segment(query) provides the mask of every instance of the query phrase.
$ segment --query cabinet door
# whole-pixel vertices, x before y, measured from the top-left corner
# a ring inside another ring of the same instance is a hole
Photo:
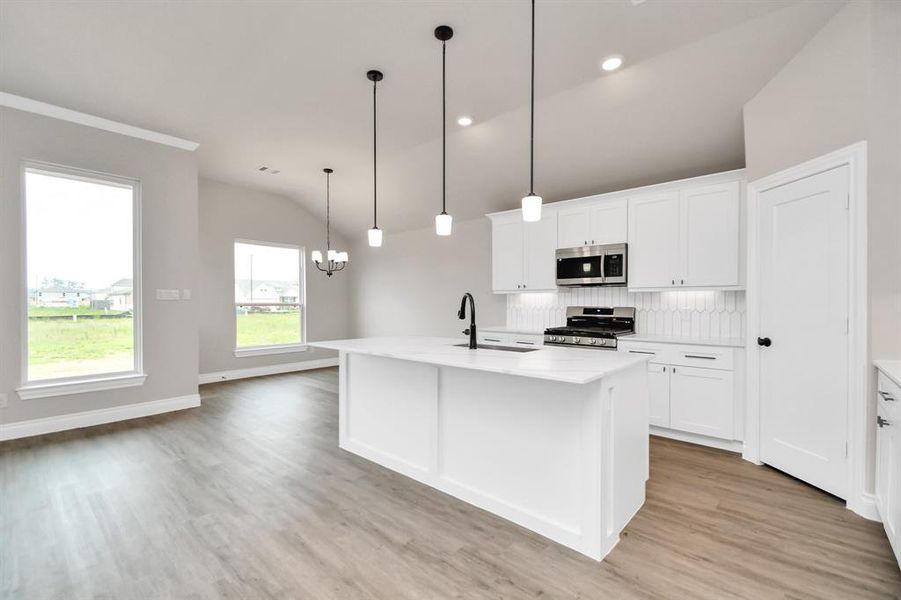
[[[558,216],[556,212],[546,211],[539,222],[524,223],[525,275],[523,285],[525,290],[556,290],[556,259]]]
[[[627,199],[604,202],[589,208],[589,236],[591,244],[608,244],[623,243],[627,241],[628,232],[627,217]]]
[[[566,209],[561,209],[558,213],[558,230],[557,248],[568,248],[588,245],[590,236],[589,211],[587,207],[582,206]]]
[[[733,373],[727,371],[679,366],[671,367],[672,371],[670,378],[670,426],[674,429],[729,440],[733,439]]]
[[[691,188],[681,191],[681,234],[683,265],[678,281],[683,286],[730,286],[739,285],[740,251],[740,182]]]
[[[680,265],[680,204],[678,191],[630,198],[628,205],[628,235],[629,251],[628,282],[629,288],[648,288],[673,287],[679,277]]]
[[[512,220],[508,222],[496,222],[492,224],[492,288],[496,292],[516,291],[520,289],[524,278],[524,265],[523,222],[519,220]]]
[[[888,507],[887,512],[888,517],[885,523],[886,532],[892,541],[892,545],[900,566],[901,564],[901,435],[899,427],[901,423],[901,409],[892,418],[891,425],[883,429],[891,429],[888,436],[889,444],[888,453],[890,457],[888,466],[890,474],[890,488],[887,500]]]
[[[653,363],[648,363],[648,382],[650,405],[650,410],[649,421],[651,425],[668,428],[670,427],[670,373],[671,367],[664,365]]]

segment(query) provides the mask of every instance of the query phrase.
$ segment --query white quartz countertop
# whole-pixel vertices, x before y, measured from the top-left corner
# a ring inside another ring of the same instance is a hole
[[[585,384],[602,378],[634,365],[646,362],[649,357],[598,349],[546,347],[530,352],[514,352],[481,348],[476,350],[454,345],[467,342],[461,338],[409,337],[380,337],[311,342],[310,346],[336,350],[344,352],[365,354],[444,366],[484,371],[576,384]]]
[[[897,385],[901,386],[901,360],[876,360],[874,363],[875,367],[881,371]]]
[[[691,338],[650,334],[632,334],[628,335],[618,336],[618,339],[623,342],[633,341],[638,342],[649,342],[688,345],[723,346],[724,347],[744,347],[744,341],[740,338]]]

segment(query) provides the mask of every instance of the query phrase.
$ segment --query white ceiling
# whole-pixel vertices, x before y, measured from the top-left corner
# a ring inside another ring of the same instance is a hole
[[[4,91],[196,141],[200,170],[204,176],[287,194],[318,215],[324,215],[323,166],[334,167],[332,221],[340,231],[362,236],[371,223],[371,84],[364,78],[367,68],[381,68],[386,78],[379,88],[379,225],[388,232],[429,226],[440,205],[440,45],[431,34],[437,24],[453,25],[456,34],[448,44],[448,211],[459,220],[517,206],[528,185],[528,95],[529,5],[527,1],[161,2],[27,2],[4,0],[0,6],[0,87]],[[673,0],[539,1],[537,11],[536,190],[546,201],[743,166],[741,107],[836,11],[842,2],[795,2],[779,0]],[[615,52],[625,56],[625,68],[609,75],[598,70],[599,59]],[[458,114],[473,114],[477,124],[464,130],[453,122]],[[264,164],[282,171],[277,175],[261,174],[255,169]]]

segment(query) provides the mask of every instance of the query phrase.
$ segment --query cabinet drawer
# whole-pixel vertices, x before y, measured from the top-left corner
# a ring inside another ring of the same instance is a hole
[[[477,341],[481,344],[490,344],[510,346],[535,347],[539,347],[543,345],[543,335],[539,334],[532,334],[498,333],[487,331],[487,332],[477,332]]]
[[[662,345],[658,345],[651,343],[626,341],[618,340],[618,350],[621,352],[649,356],[651,361],[655,363],[665,363],[666,361],[668,348]]]
[[[670,364],[680,366],[722,370],[734,370],[734,353],[733,348],[709,346],[678,346],[673,348],[669,360]]]
[[[901,415],[901,387],[898,386],[883,373],[879,370],[877,381],[877,401],[878,405],[881,410],[880,414],[889,415],[897,419],[897,415]]]

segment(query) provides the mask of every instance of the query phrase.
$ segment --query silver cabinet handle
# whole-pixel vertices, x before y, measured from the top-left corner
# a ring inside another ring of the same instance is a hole
[[[627,352],[632,353],[642,354],[649,355],[656,355],[656,352],[646,351],[630,350]]]
[[[492,338],[485,337],[484,340],[488,342],[498,342],[498,344],[501,340],[500,339]]]
[[[536,343],[529,341],[517,341],[514,343],[518,344],[525,345],[533,345]]]
[[[684,357],[687,358],[698,359],[715,360],[718,358],[714,356],[695,355],[685,354]]]
[[[892,395],[887,392],[879,390],[881,391],[877,392],[881,395],[884,400],[889,401],[896,401],[896,399]]]

